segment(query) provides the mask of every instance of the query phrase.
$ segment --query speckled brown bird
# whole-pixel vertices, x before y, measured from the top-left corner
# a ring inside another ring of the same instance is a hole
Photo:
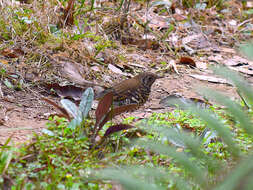
[[[148,99],[151,89],[152,84],[157,80],[155,79],[161,78],[163,78],[153,73],[148,72],[144,72],[132,78],[124,80],[125,81],[120,82],[105,90],[100,93],[94,98],[99,99],[100,99],[110,92],[113,92],[113,104],[117,106],[132,104],[143,105]]]

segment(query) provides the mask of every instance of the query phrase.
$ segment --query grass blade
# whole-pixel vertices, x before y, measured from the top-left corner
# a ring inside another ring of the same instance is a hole
[[[240,105],[233,101],[232,101],[227,97],[219,93],[209,89],[206,88],[202,89],[204,88],[200,89],[201,93],[205,95],[207,97],[213,99],[217,101],[221,104],[225,106],[229,112],[234,117],[236,121],[239,121],[241,125],[240,126],[245,129],[248,134],[253,135],[253,124],[248,116],[242,109]]]
[[[246,99],[249,103],[252,109],[253,105],[253,90],[251,85],[242,77],[236,72],[224,67],[212,67],[212,69],[214,72],[214,73],[223,77],[232,82],[237,88],[240,92],[241,93],[245,96]]]
[[[205,182],[206,182],[205,178],[205,174],[204,170],[189,160],[189,158],[185,153],[181,152],[177,152],[175,148],[169,147],[165,145],[158,143],[154,141],[150,141],[146,142],[142,141],[138,141],[137,144],[147,149],[149,149],[155,152],[173,157],[176,161],[177,162],[183,166],[194,178],[196,182],[202,186],[205,186]]]
[[[215,190],[234,189],[246,189],[242,187],[248,186],[247,189],[253,189],[252,183],[253,169],[253,164],[252,159],[253,161],[253,155],[249,155],[248,158],[241,162],[227,178],[223,183],[216,188],[215,189]]]

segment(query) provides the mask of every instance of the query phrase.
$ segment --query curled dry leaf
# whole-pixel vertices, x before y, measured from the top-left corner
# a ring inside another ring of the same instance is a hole
[[[99,126],[99,128],[97,129],[95,137],[99,134],[98,133],[101,129],[105,123],[114,117],[120,114],[128,111],[134,110],[139,106],[136,104],[131,104],[129,105],[125,105],[116,107],[112,107],[112,109],[107,113],[102,121],[100,121]]]
[[[89,71],[80,64],[75,62],[65,61],[61,61],[60,63],[62,67],[61,68],[62,76],[66,77],[66,78],[72,82],[77,83],[75,84],[85,85],[86,87],[95,86],[101,86],[96,84],[95,84],[92,82],[85,80],[82,76],[82,74],[86,73]]]
[[[112,104],[113,100],[113,92],[110,92],[106,94],[99,102],[95,113],[96,117],[96,122],[95,127],[97,127],[101,121],[103,117],[107,114]]]
[[[106,137],[113,133],[128,129],[133,128],[134,126],[126,124],[116,124],[118,125],[114,125],[108,128],[105,133],[104,136],[105,137]]]
[[[60,86],[59,84],[55,83],[51,84],[47,84],[46,87],[47,89],[51,89],[56,90],[54,91],[58,94],[57,95],[64,98],[67,97],[73,98],[75,100],[80,100],[83,92],[85,91],[85,88],[78,87],[73,85]]]
[[[180,64],[184,64],[189,65],[193,67],[196,67],[196,63],[195,62],[192,58],[188,57],[181,57],[179,62]]]

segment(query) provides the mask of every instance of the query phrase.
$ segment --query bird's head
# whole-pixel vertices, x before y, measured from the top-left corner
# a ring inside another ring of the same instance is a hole
[[[150,72],[145,72],[143,73],[142,73],[137,76],[143,85],[144,86],[150,88],[151,88],[152,84],[156,81],[156,79],[162,78],[162,77]]]

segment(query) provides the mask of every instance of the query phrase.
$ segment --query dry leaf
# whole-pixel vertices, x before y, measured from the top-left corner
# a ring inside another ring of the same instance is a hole
[[[173,18],[177,21],[179,21],[179,22],[187,19],[187,17],[180,14],[173,14]]]
[[[134,126],[127,124],[116,124],[118,125],[114,125],[108,128],[105,133],[104,136],[105,137],[106,137],[113,133],[128,129],[133,128]]]
[[[237,67],[229,67],[230,69],[238,71],[245,74],[252,75],[253,75],[253,70],[247,69],[249,68]]]
[[[198,34],[194,35],[188,36],[182,39],[182,43],[185,44],[186,44],[194,40],[197,40],[201,38],[202,36],[202,34]]]
[[[233,49],[232,48],[220,47],[220,51],[223,52],[229,53],[232,54],[236,54],[236,51]]]
[[[46,88],[50,90],[51,89],[56,90],[54,91],[58,94],[57,95],[64,98],[67,97],[73,98],[75,100],[80,100],[83,92],[85,91],[85,88],[78,87],[73,85],[69,85],[61,86],[59,84],[55,83],[51,84],[45,84]]]
[[[78,63],[69,61],[62,61],[60,62],[62,66],[61,68],[62,74],[62,75],[72,82],[82,85],[86,87],[93,86],[102,86],[97,84],[96,84],[92,82],[85,80],[82,76],[82,74],[84,74],[88,72],[87,68],[86,68],[82,65]]]
[[[0,59],[0,65],[3,64],[8,65],[8,61],[3,59]]]
[[[4,48],[1,52],[2,55],[9,58],[16,58],[22,55],[24,55],[24,51],[22,49],[18,48],[11,49],[6,48],[5,50]]]
[[[118,74],[128,76],[120,70],[120,69],[115,66],[111,64],[109,64],[108,67],[111,71]]]
[[[211,76],[199,75],[189,75],[192,77],[199,80],[202,80],[215,83],[230,84],[231,86],[231,83],[224,79]]]
[[[107,114],[109,110],[112,105],[113,99],[113,92],[110,92],[106,94],[99,102],[95,113],[96,117],[96,121],[95,128],[98,126],[101,121],[102,118]]]
[[[179,62],[180,64],[184,64],[189,65],[193,67],[196,67],[196,63],[195,62],[192,58],[188,57],[181,57]]]
[[[99,128],[97,132],[102,128],[105,123],[114,117],[118,115],[127,111],[130,111],[135,109],[139,106],[136,104],[132,104],[128,105],[125,105],[117,107],[112,108],[107,114],[103,121],[99,124]]]

